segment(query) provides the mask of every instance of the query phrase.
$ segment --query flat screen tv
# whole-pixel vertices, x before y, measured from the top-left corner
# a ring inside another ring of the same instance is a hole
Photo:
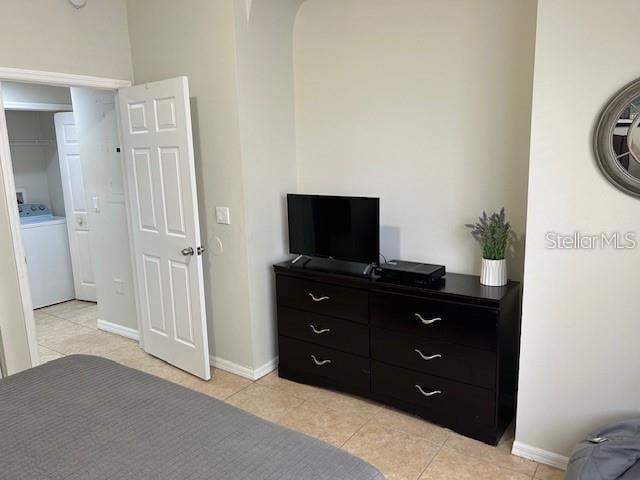
[[[365,263],[379,263],[379,198],[287,194],[288,211],[289,245],[291,254],[330,258],[347,261]]]

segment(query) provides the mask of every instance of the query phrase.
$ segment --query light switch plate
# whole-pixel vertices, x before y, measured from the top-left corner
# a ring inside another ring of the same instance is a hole
[[[124,293],[124,282],[122,279],[118,278],[113,278],[113,280],[115,288],[115,293],[121,295],[125,294]]]
[[[227,207],[215,207],[216,215],[216,220],[218,224],[230,224],[230,215],[229,208]]]

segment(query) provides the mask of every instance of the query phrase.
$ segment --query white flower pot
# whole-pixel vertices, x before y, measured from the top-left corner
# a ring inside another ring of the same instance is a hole
[[[503,286],[507,284],[507,268],[506,259],[498,260],[491,260],[483,258],[481,268],[480,283],[487,286]]]

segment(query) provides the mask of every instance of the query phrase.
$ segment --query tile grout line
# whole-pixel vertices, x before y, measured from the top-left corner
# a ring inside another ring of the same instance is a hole
[[[105,332],[100,332],[99,330],[76,323],[70,320],[59,318],[61,317],[55,317],[62,320],[73,324],[81,327],[88,331],[81,334],[83,335],[89,333],[105,333],[114,337],[120,339],[120,337],[116,335]],[[39,346],[46,348],[64,356],[71,355],[71,353],[67,353],[61,352],[55,348],[51,347],[46,344],[38,342]],[[115,347],[112,349],[108,349],[104,351],[99,354],[92,354],[98,356],[102,356],[110,354],[123,347],[120,345]],[[36,332],[38,327],[36,326]]]
[[[77,309],[74,309],[67,311],[56,313],[51,313],[43,310],[43,311],[39,313],[50,316],[63,320],[70,320],[59,315],[64,314],[68,314],[72,313],[74,314],[83,312],[84,310],[88,310],[88,309],[93,307],[91,306],[84,306],[86,307],[81,307]],[[38,312],[39,308],[38,310],[34,310],[34,315]],[[44,307],[45,309],[48,307]]]
[[[348,451],[344,448],[348,442],[358,433],[367,425],[368,425],[371,420],[372,419],[369,419],[362,425],[351,435],[343,442],[339,448],[345,451]]]
[[[53,315],[49,314],[46,315],[52,316],[59,320],[73,324],[73,325],[81,327],[91,332],[99,331],[96,326],[96,328],[95,329],[69,319],[67,319]],[[38,330],[38,324],[36,320],[35,324],[36,328],[36,333]],[[109,333],[107,332],[102,332],[105,333]]]
[[[447,431],[447,437],[443,443],[441,444],[434,442],[426,437],[404,430],[395,426],[383,425],[379,425],[402,434],[407,435],[416,439],[427,443],[440,450],[449,438],[451,433]],[[368,425],[376,425],[376,414],[380,411],[386,409],[385,405],[374,402],[373,403],[380,408],[374,413],[367,417],[363,425],[356,430],[342,445],[343,446],[361,430]],[[344,413],[339,409],[334,407],[330,404],[326,404],[313,400],[302,398],[292,394],[291,396],[303,400],[303,403],[302,403],[293,409],[298,408],[304,403],[310,403],[318,406],[323,407],[338,413]],[[269,385],[258,384],[275,391],[281,393],[278,389]]]
[[[355,416],[353,415],[344,414],[344,410],[334,406],[331,402],[326,403],[313,399],[309,399],[305,398],[304,400],[312,403],[321,407],[323,407],[333,411],[333,412],[349,416]],[[382,411],[383,406],[373,402],[374,405],[379,406],[379,409],[367,416],[365,415],[360,418],[365,418],[365,424],[369,423],[375,416],[381,409]],[[335,394],[344,395],[342,392],[338,392],[330,389],[322,389]],[[360,401],[364,401],[361,399],[356,398],[355,400]]]
[[[93,321],[96,326],[89,326],[81,322],[76,320],[76,315],[85,313],[85,312],[92,308],[97,308],[97,303],[91,302],[87,305],[82,305],[77,308],[73,308],[68,311],[62,312],[65,314],[73,314],[73,317],[67,318],[62,317],[60,313],[51,313],[43,312],[46,314],[52,316],[61,320],[69,322],[77,326],[81,327],[89,332],[94,333],[94,332],[105,333],[113,337],[121,338],[119,336],[108,332],[101,332],[97,327],[97,313]],[[101,353],[99,356],[108,355],[123,347],[121,345]]]
[[[526,478],[527,474],[512,468],[492,462],[485,458],[475,455],[472,453],[464,452],[461,450],[451,446],[446,446],[451,436],[449,436],[446,442],[442,445],[442,449],[445,449],[445,447],[452,451],[458,455],[467,456],[477,461],[496,467],[496,468],[520,475],[525,476]],[[538,463],[531,461],[536,464],[534,468],[530,478],[534,480],[539,465]],[[498,448],[496,446],[492,448]]]
[[[300,405],[306,401],[306,399],[300,396],[298,396],[294,394],[286,394],[278,389],[268,385],[264,385],[257,382],[257,381],[253,381],[247,385],[243,388],[243,390],[247,388],[252,385],[256,385],[260,387],[265,388],[277,394],[282,396],[294,398],[299,400],[302,402]],[[257,394],[252,396],[257,397]]]
[[[278,417],[273,422],[285,428],[290,428],[285,426],[281,423],[284,419],[285,419],[287,415],[304,404],[306,400],[293,396],[302,402],[293,407],[286,409],[286,411],[282,413],[282,415]]]
[[[420,480],[420,479],[441,452],[443,450],[444,446],[448,439],[448,436],[447,438],[438,448],[438,449],[431,459],[427,464],[423,470],[421,472],[416,478],[416,480]]]
[[[532,480],[536,480],[536,476],[538,472],[538,468],[539,469],[541,464],[538,463],[535,469],[534,470],[533,474],[531,478]]]
[[[53,348],[51,348],[45,345],[38,343],[39,346],[45,348],[61,355],[65,356],[68,355],[64,353],[57,350]]]
[[[248,388],[252,383],[250,383],[248,384],[243,386],[238,390],[225,397],[221,400],[226,403],[226,401],[237,394],[241,393],[242,392]],[[212,378],[213,380],[213,375]]]
[[[42,343],[38,343],[38,346],[42,347],[55,352],[61,355],[65,356],[69,355],[68,354],[61,352],[47,345]]]
[[[256,384],[268,389],[275,393],[299,400],[299,404],[288,409],[276,421],[276,423],[280,423],[289,413],[305,405],[318,406],[336,412],[340,413],[340,410],[333,408],[329,405],[328,405],[292,394],[287,395],[279,389],[269,385],[258,384],[257,381],[254,381],[225,399],[225,401],[238,393],[242,392],[252,384]],[[369,418],[365,419],[364,423],[353,432],[338,448],[344,449],[345,444],[374,419],[374,415],[371,415]],[[315,438],[319,438],[312,435],[311,436]]]
[[[59,355],[60,355],[63,357],[67,356],[67,355],[52,348],[50,348],[40,343],[38,343],[38,347],[46,348],[46,349],[58,354]],[[44,363],[39,359],[40,360],[38,364],[39,365],[44,365],[42,364],[47,363],[49,362],[44,362]],[[39,356],[40,358],[40,353]]]
[[[420,478],[428,468],[440,452],[444,446],[449,437],[440,445],[435,444],[423,437],[402,430],[394,427],[388,427],[388,428],[404,435],[407,435],[419,440],[419,441],[423,441],[437,448],[437,450],[427,464],[423,470],[416,476],[416,480]],[[373,415],[359,428],[342,444],[340,448],[346,451],[345,447],[348,442],[358,433],[364,428],[369,425],[374,425],[375,419],[375,415]]]
[[[419,480],[422,476],[425,473],[436,458],[442,451],[449,440],[451,436],[451,431],[447,431],[447,435],[444,441],[443,441],[441,445],[439,445],[437,450],[422,472],[421,472],[417,478],[417,480]]]
[[[302,401],[301,403],[294,407],[293,407],[283,414],[282,417],[277,419],[278,420],[273,423],[276,423],[281,426],[290,430],[296,431],[301,432],[300,431],[293,427],[285,425],[281,423],[284,419],[286,415],[295,410],[303,406],[308,401],[305,399],[301,399]],[[311,434],[305,433],[305,435],[307,435],[311,437],[316,439],[320,439],[320,438],[316,436]],[[299,397],[295,397],[299,399],[301,398]],[[329,442],[324,441],[327,443]]]
[[[443,443],[439,444],[421,435],[410,432],[407,431],[395,426],[385,425],[379,425],[385,428],[388,428],[396,432],[413,437],[417,439],[428,443],[436,448],[441,449],[449,438],[449,434],[447,434],[447,437]],[[371,421],[376,420],[372,416]],[[422,421],[429,423],[427,419]]]
[[[441,449],[448,440],[450,436],[450,431],[446,430],[447,432],[447,436],[445,440],[441,445],[433,441],[422,435],[407,431],[401,428],[394,425],[388,425],[378,424],[378,426],[391,429],[396,432],[413,437],[421,441],[424,441],[437,448]],[[373,415],[367,422],[367,424],[375,421],[377,416]],[[431,423],[427,420],[416,418],[426,423]],[[380,409],[383,410],[387,408],[383,404]],[[440,428],[444,428],[439,426],[435,424],[430,424]]]

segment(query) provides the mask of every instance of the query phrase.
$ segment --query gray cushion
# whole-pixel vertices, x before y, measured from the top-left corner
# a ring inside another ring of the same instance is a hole
[[[570,460],[567,472],[566,479],[571,480],[640,480],[640,417],[620,422],[612,423],[592,434],[576,446]]]

